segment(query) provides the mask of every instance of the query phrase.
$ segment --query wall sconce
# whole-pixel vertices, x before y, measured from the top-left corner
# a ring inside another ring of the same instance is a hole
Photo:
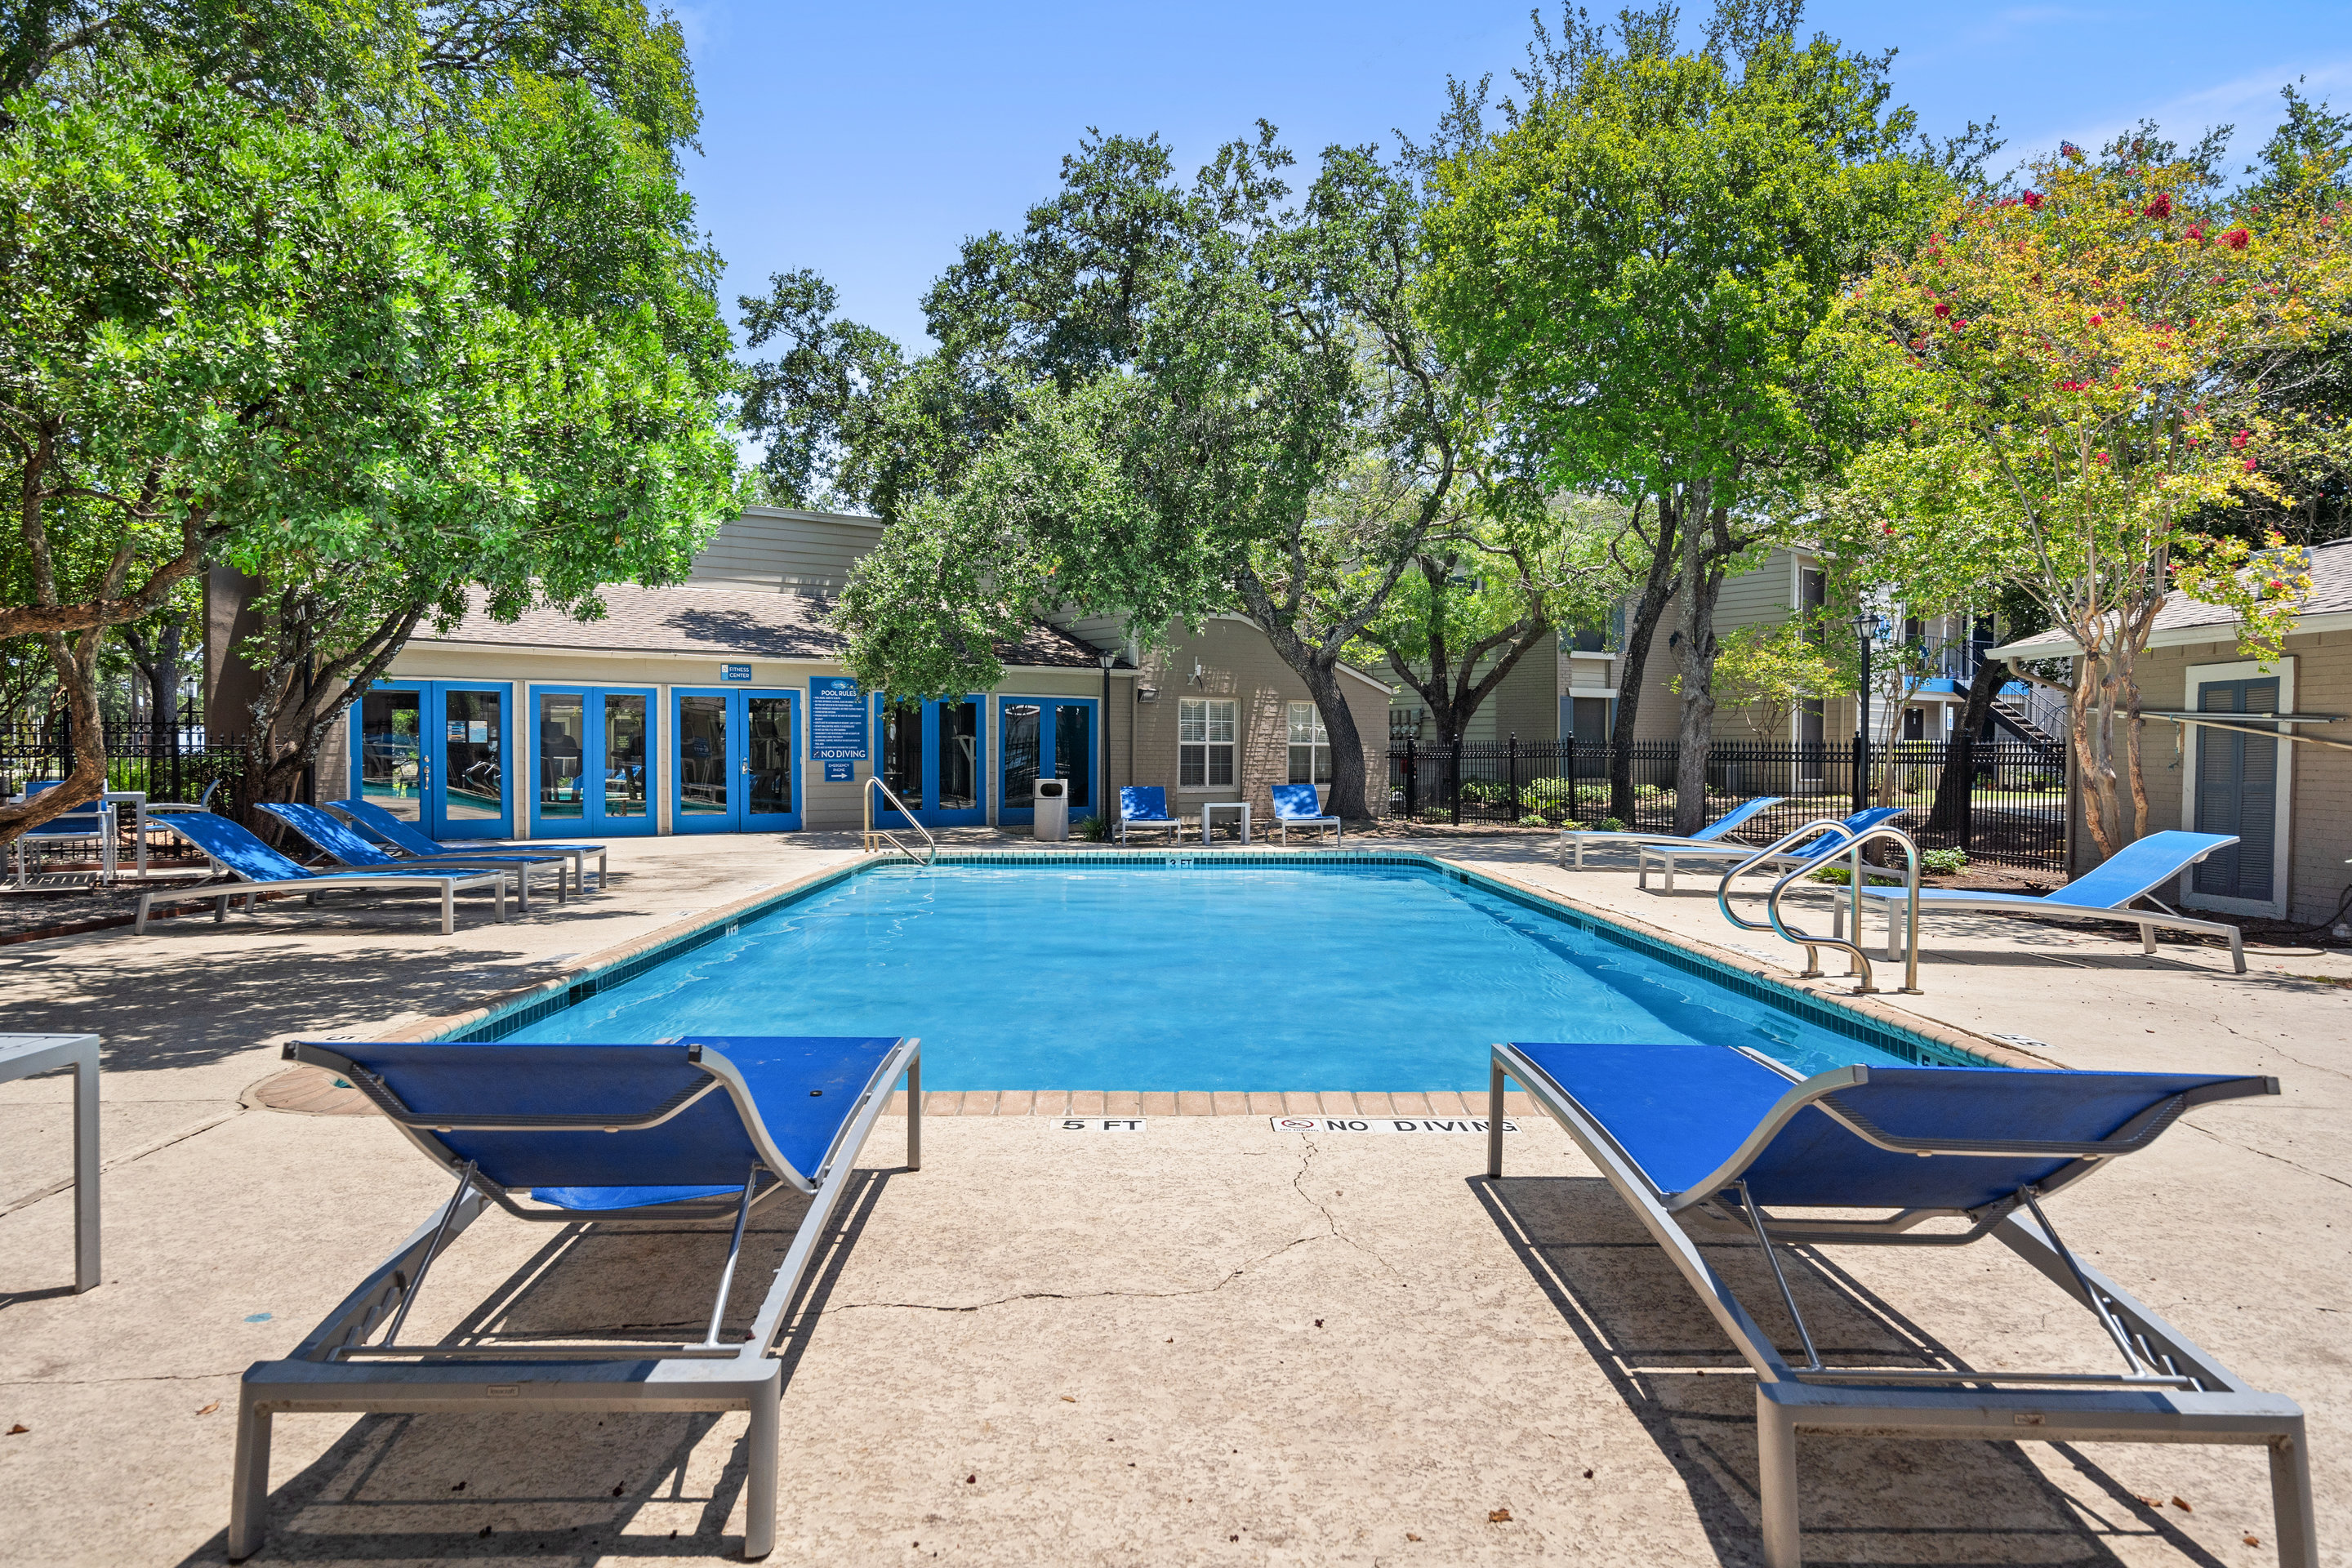
[[[1193,663],[1191,682],[1196,685],[1203,684],[1203,666],[1197,658]]]
[[[1135,690],[1136,700],[1139,702],[1150,702],[1155,701],[1159,693],[1156,687],[1139,684]]]

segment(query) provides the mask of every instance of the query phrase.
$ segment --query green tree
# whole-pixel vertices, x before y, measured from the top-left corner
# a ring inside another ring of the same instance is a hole
[[[1832,696],[1852,686],[1845,670],[1824,652],[1825,642],[1813,628],[1795,620],[1777,625],[1750,625],[1736,627],[1723,638],[1713,678],[1719,706],[1735,707],[1759,742],[1779,740],[1802,701]]]
[[[1369,148],[1331,148],[1294,206],[1284,175],[1293,160],[1264,125],[1256,140],[1229,144],[1187,184],[1158,140],[1092,136],[1064,165],[1062,192],[1032,210],[1022,234],[974,239],[925,301],[940,351],[892,384],[877,418],[812,417],[805,428],[853,432],[835,471],[862,476],[892,527],[856,572],[836,617],[861,679],[909,694],[968,689],[994,679],[993,644],[1029,616],[1061,606],[1123,616],[1144,642],[1211,613],[1238,610],[1256,623],[1317,701],[1333,748],[1332,811],[1365,814],[1365,750],[1336,668],[1454,504],[1484,419],[1414,319],[1407,294],[1420,262],[1421,195],[1411,166],[1387,165]],[[1363,505],[1347,488],[1370,458],[1396,505]]]
[[[104,770],[94,683],[104,629],[148,617],[205,563],[225,560],[269,580],[268,633],[249,653],[265,678],[247,801],[288,791],[334,719],[427,613],[458,614],[471,584],[495,614],[517,614],[534,595],[593,615],[601,581],[675,578],[698,533],[730,498],[733,458],[718,420],[733,373],[709,287],[717,270],[676,182],[671,139],[692,130],[691,84],[658,67],[677,40],[632,5],[502,7],[497,45],[454,13],[392,9],[349,31],[298,5],[210,31],[211,11],[46,9],[83,24],[13,59],[39,80],[10,100],[0,136],[0,278],[26,307],[0,327],[0,448],[26,562],[0,604],[0,632],[46,637],[74,712],[78,765],[65,790],[0,816],[0,840],[95,792]],[[637,52],[639,122],[597,99],[617,79],[573,68],[594,29],[562,31],[592,10]],[[491,52],[425,69],[426,45],[464,35]]]
[[[1776,534],[1800,487],[1834,473],[1869,433],[1865,392],[1823,334],[1843,279],[1885,246],[1916,231],[1945,181],[1911,145],[1912,115],[1889,106],[1885,59],[1845,53],[1825,37],[1798,41],[1795,7],[1723,4],[1701,48],[1675,53],[1675,12],[1626,13],[1612,40],[1575,20],[1559,46],[1546,38],[1506,128],[1491,137],[1469,136],[1441,163],[1423,304],[1445,352],[1461,362],[1475,389],[1497,395],[1504,418],[1543,445],[1551,484],[1635,495],[1654,519],[1645,607],[1660,603],[1668,562],[1682,611],[1675,648],[1681,690],[1677,828],[1694,830],[1704,818],[1706,757],[1714,707],[1715,605],[1725,576]]]

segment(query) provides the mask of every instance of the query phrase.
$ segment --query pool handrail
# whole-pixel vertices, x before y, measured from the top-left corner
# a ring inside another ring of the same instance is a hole
[[[1822,818],[1803,824],[1746,859],[1734,863],[1719,879],[1717,893],[1718,908],[1727,921],[1739,929],[1760,932],[1773,929],[1770,921],[1752,921],[1737,915],[1727,900],[1731,881],[1751,868],[1768,863],[1772,857],[1792,850],[1799,843],[1813,841],[1825,833],[1834,836],[1846,832],[1840,820]],[[1811,978],[1822,975],[1817,947],[1806,942],[1807,966],[1800,977]]]
[[[876,839],[882,839],[923,868],[929,868],[938,850],[938,842],[932,834],[877,773],[869,773],[864,783],[867,787],[860,791],[864,816],[864,848],[866,853],[876,853]],[[887,828],[878,828],[874,825],[873,791],[877,789],[922,837],[928,847],[923,856],[917,855]]]
[[[1919,916],[1920,847],[1907,834],[1882,824],[1856,835],[1842,848],[1849,866],[1849,889],[1856,910],[1852,942],[1838,936],[1824,937],[1790,931],[1781,918],[1779,900],[1792,881],[1816,868],[1799,866],[1779,879],[1769,895],[1766,910],[1773,930],[1785,940],[1806,946],[1810,956],[1822,944],[1849,953],[1860,980],[1853,994],[1875,994],[1870,961],[1860,944],[1859,890],[1864,868],[1861,850],[1873,840],[1886,839],[1900,845],[1906,854],[1906,910],[1908,947],[1906,955],[1905,981],[1897,994],[1918,994],[1916,940]]]

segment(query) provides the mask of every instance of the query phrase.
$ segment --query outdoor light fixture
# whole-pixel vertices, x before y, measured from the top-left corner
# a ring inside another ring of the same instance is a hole
[[[1150,702],[1155,700],[1159,693],[1156,687],[1140,683],[1136,689],[1136,700],[1140,702]]]
[[[1871,654],[1874,641],[1883,635],[1887,622],[1876,609],[1865,605],[1858,609],[1852,621],[1858,637],[1860,656],[1853,799],[1856,812],[1866,808],[1868,796],[1869,751],[1868,725],[1871,697]]]

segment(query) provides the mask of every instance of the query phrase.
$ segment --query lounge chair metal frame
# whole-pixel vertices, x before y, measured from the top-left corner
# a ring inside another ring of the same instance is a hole
[[[597,860],[600,892],[607,886],[608,847],[603,845],[530,840],[510,841],[484,840],[478,849],[453,849],[425,836],[418,824],[389,817],[394,827],[414,833],[417,838],[435,847],[433,852],[423,851],[385,831],[383,825],[370,818],[369,812],[383,812],[383,808],[357,795],[327,804],[329,808],[343,816],[362,837],[383,845],[396,854],[410,857],[421,866],[444,858],[460,858],[470,854],[552,856],[567,858],[572,863],[573,890],[585,896],[584,865],[591,855]]]
[[[1272,797],[1273,819],[1276,841],[1286,845],[1286,828],[1314,828],[1319,845],[1324,828],[1332,831],[1334,847],[1344,843],[1344,823],[1342,818],[1322,814],[1319,802],[1314,814],[1285,816],[1280,797]],[[1304,787],[1311,792],[1314,786],[1310,784],[1300,786],[1277,785],[1274,788]]]
[[[2278,1557],[2283,1568],[2318,1568],[2315,1518],[2303,1413],[2294,1401],[2249,1386],[2160,1315],[2068,1250],[2041,1212],[2038,1199],[2147,1144],[2191,1107],[2248,1093],[2232,1083],[2172,1096],[2095,1143],[1939,1140],[1930,1146],[1892,1137],[1837,1104],[1838,1091],[1868,1082],[1869,1068],[1851,1065],[1797,1082],[1782,1066],[1754,1051],[1741,1052],[1791,1080],[1790,1090],[1717,1171],[1681,1193],[1661,1192],[1597,1119],[1510,1044],[1491,1047],[1487,1178],[1501,1179],[1507,1076],[1569,1133],[1672,1261],[1758,1377],[1759,1504],[1767,1568],[1799,1568],[1801,1555],[1795,1440],[1799,1428],[1927,1439],[2221,1443],[2268,1447]],[[1824,1366],[1790,1289],[1775,1246],[1853,1245],[1963,1246],[1990,1234],[2097,1318],[2129,1367],[2126,1374]],[[1921,1155],[2022,1154],[2077,1157],[2035,1185],[1975,1211],[1907,1209],[1876,1221],[1776,1218],[1747,1200],[1741,1173],[1792,1117],[1816,1108],[1874,1147]],[[1802,1366],[1788,1361],[1706,1257],[1686,1218],[1696,1220],[1709,1243],[1750,1239],[1762,1250],[1806,1353]],[[1970,1222],[1967,1231],[1911,1234],[1924,1221],[1955,1216]]]
[[[0,1034],[0,1084],[68,1067],[74,1070],[73,1152],[75,1293],[87,1292],[100,1284],[100,1037],[93,1034]]]
[[[1904,941],[1898,942],[1898,932],[1906,924],[1896,918],[1892,903],[1880,889],[1854,889],[1853,944],[1863,942],[1862,908],[1864,901],[1888,903],[1888,921],[1885,949],[1886,959],[1906,956],[1916,971],[1919,912],[1985,912],[2015,913],[2055,919],[2113,922],[2138,926],[2144,955],[2157,955],[2156,931],[2161,928],[2223,937],[2228,943],[2235,973],[2247,973],[2242,928],[2230,922],[2183,916],[2155,897],[2155,891],[2227,844],[2217,844],[2173,868],[2128,898],[2106,906],[2049,901],[2055,893],[2032,900],[2018,898],[1972,900],[1963,893],[1937,889],[1923,906],[1916,897]],[[1842,900],[1833,914],[1833,933],[1843,939],[1846,908]],[[2154,912],[2129,907],[2142,900],[2158,906]],[[1856,946],[1834,940],[1832,943],[1857,952]]]
[[[438,873],[421,862],[415,868],[378,874],[347,870],[308,877],[200,885],[189,888],[152,889],[141,892],[133,921],[134,935],[144,933],[154,902],[211,901],[215,923],[223,923],[230,900],[244,898],[247,915],[255,912],[257,897],[265,893],[300,892],[312,904],[326,891],[343,889],[380,890],[437,887],[440,896],[440,929],[443,935],[455,934],[455,896],[458,891],[487,887],[494,895],[496,919],[505,921],[509,870]],[[191,813],[170,816],[158,825],[170,828],[220,869],[237,874],[180,826],[192,816],[212,815]]]
[[[1732,842],[1696,843],[1681,841],[1648,844],[1640,848],[1637,860],[1637,888],[1647,891],[1647,879],[1654,863],[1664,873],[1663,892],[1674,892],[1677,858],[1720,860],[1727,858],[1740,860],[1743,869],[1761,864],[1780,868],[1815,868],[1827,865],[1834,855],[1843,852],[1849,838],[1885,826],[1903,815],[1906,808],[1874,807],[1838,821],[1822,820],[1831,829],[1831,841],[1806,854],[1790,849],[1759,850]],[[1865,816],[1873,819],[1854,826],[1854,816]],[[1797,835],[1784,836],[1780,844],[1788,845]]]
[[[1130,790],[1155,790],[1160,795],[1160,810],[1167,811],[1164,786],[1121,786],[1119,796],[1119,811],[1114,825],[1114,837],[1117,844],[1124,847],[1130,828],[1170,830],[1172,836],[1172,844],[1181,845],[1182,821],[1181,816],[1138,817],[1129,816],[1126,810],[1127,797]]]
[[[1772,806],[1780,804],[1787,797],[1759,796],[1744,803],[1699,831],[1717,835],[1711,837],[1679,835],[1561,827],[1554,850],[1555,865],[1566,866],[1568,854],[1572,846],[1574,869],[1582,870],[1587,844],[1630,843],[1642,846],[1726,843],[1738,848],[1727,836]]]
[[[782,1362],[770,1352],[848,1184],[845,1180],[904,1073],[907,1078],[908,1169],[920,1170],[920,1041],[905,1037],[885,1056],[815,1171],[800,1173],[770,1141],[741,1073],[716,1049],[686,1047],[707,1079],[666,1101],[625,1117],[522,1116],[467,1121],[413,1112],[376,1077],[326,1041],[289,1041],[283,1057],[342,1074],[456,1181],[456,1191],[282,1360],[255,1363],[239,1386],[228,1557],[240,1562],[258,1549],[266,1532],[271,1422],[277,1413],[490,1411],[748,1412],[745,1558],[759,1559],[773,1549],[777,1498]],[[492,1203],[521,1219],[554,1223],[672,1223],[735,1215],[734,1228],[706,1335],[697,1342],[402,1344],[397,1336],[435,1259]],[[539,1208],[519,1204],[434,1136],[436,1131],[615,1131],[660,1124],[711,1092],[730,1095],[772,1181],[754,1166],[739,1198],[690,1201],[607,1211]],[[813,1197],[743,1340],[719,1340],[751,1209],[786,1185]],[[368,1338],[389,1321],[382,1342]]]
[[[567,901],[566,868],[568,863],[576,875],[579,868],[576,858],[563,855],[534,854],[520,850],[451,855],[426,859],[414,856],[404,859],[390,850],[376,850],[351,824],[320,809],[294,803],[261,803],[258,807],[339,865],[357,870],[396,870],[404,876],[435,866],[446,866],[454,869],[489,869],[511,871],[515,877],[519,908],[523,914],[530,913],[530,871],[543,867],[554,870],[559,905]],[[362,849],[377,852],[383,857],[378,861],[355,860],[350,857]],[[333,841],[337,828],[349,837],[343,844]]]

